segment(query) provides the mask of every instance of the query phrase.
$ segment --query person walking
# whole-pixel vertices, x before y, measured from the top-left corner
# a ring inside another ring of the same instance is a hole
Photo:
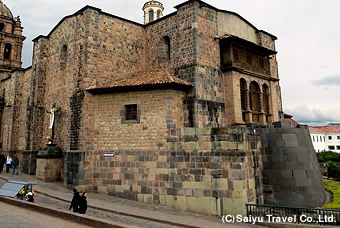
[[[70,211],[73,207],[73,212],[78,212],[80,198],[79,191],[78,193],[77,189],[73,189],[73,196],[69,209]]]
[[[17,156],[18,155],[14,155],[13,164],[13,175],[18,175],[18,172],[19,160]]]
[[[8,155],[6,159],[6,173],[9,173],[10,167],[11,169],[12,162],[12,158]]]
[[[80,198],[79,204],[79,208],[78,213],[83,214],[85,214],[87,210],[87,193],[85,192],[83,192],[82,196]]]
[[[6,157],[4,155],[2,151],[1,150],[0,159],[0,175],[2,173],[3,167],[6,162]]]

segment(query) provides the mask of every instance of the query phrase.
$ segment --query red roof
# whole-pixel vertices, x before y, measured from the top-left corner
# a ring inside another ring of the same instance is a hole
[[[153,86],[165,86],[170,85],[186,87],[192,87],[191,84],[179,78],[172,73],[163,70],[151,71],[138,73],[131,76],[128,76],[121,79],[100,85],[92,86],[86,90],[94,90],[122,88],[134,87]]]
[[[327,126],[313,127],[309,127],[309,130],[313,132],[340,132],[340,125],[337,125],[333,126]]]
[[[295,123],[294,124],[294,126],[296,126],[300,124],[293,119],[292,118],[293,116],[286,113],[284,113],[284,121],[289,122]]]

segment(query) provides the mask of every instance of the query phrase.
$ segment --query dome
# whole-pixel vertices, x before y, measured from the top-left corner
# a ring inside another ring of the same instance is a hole
[[[7,17],[13,19],[13,16],[11,12],[7,6],[0,0],[0,17]]]

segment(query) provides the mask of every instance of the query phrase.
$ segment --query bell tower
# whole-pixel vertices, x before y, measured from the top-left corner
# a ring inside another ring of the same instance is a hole
[[[19,16],[13,17],[12,13],[6,5],[0,0],[0,73],[9,72],[16,69],[21,68],[22,62],[21,62],[23,42],[25,38],[22,34],[23,28],[21,25],[21,21]]]
[[[162,17],[164,9],[163,4],[157,1],[152,0],[147,2],[146,2],[143,7],[144,15],[144,24],[147,24]]]

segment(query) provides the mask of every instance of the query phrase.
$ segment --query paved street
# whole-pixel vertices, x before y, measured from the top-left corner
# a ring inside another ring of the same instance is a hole
[[[26,227],[43,228],[49,227],[47,228],[61,228],[59,227],[68,228],[75,228],[73,227],[82,228],[88,228],[89,226],[82,225],[66,220],[57,218],[43,214],[27,209],[23,209],[19,207],[10,205],[6,203],[0,202],[0,228]]]

